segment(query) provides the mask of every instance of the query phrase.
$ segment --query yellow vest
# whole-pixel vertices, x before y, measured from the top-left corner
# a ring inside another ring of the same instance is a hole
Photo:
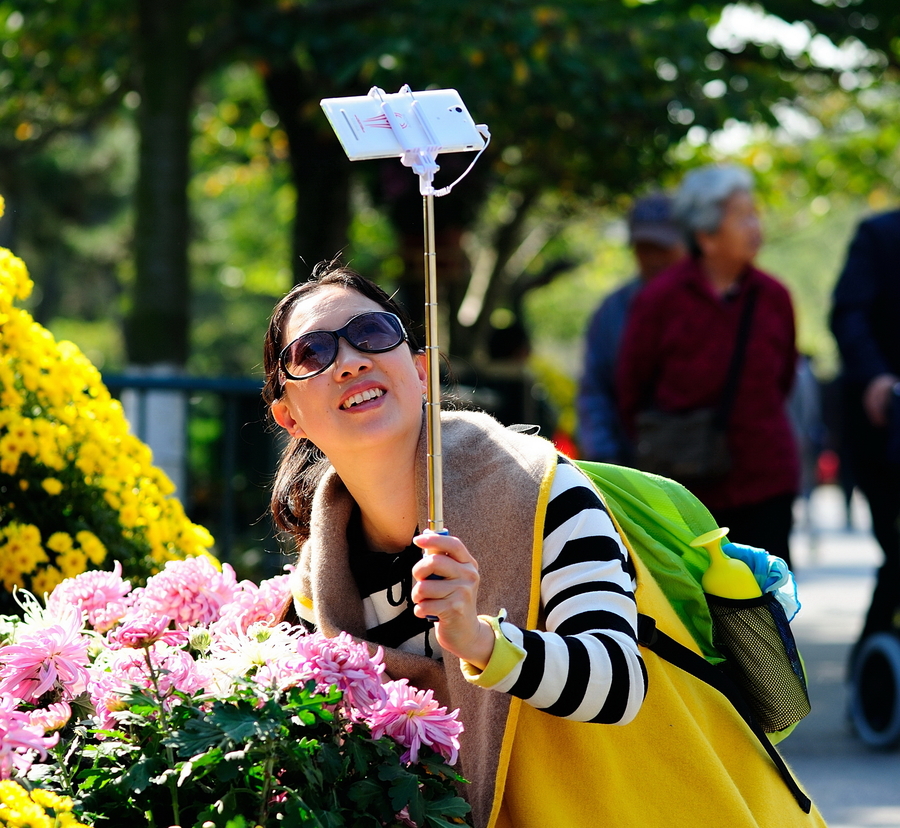
[[[814,804],[810,814],[804,814],[759,742],[724,695],[642,647],[648,674],[648,694],[636,720],[622,727],[588,724],[553,717],[515,699],[501,760],[508,759],[505,779],[498,779],[498,792],[489,828],[699,828],[781,828],[826,826]],[[697,647],[646,567],[630,549],[638,573],[638,610],[655,618],[660,629],[697,653]]]

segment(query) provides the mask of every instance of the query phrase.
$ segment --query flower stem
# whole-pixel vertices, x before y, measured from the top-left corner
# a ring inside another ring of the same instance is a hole
[[[178,797],[177,784],[173,775],[169,775],[167,781],[171,796],[173,816],[173,825],[180,825],[180,811]],[[167,760],[169,768],[174,769],[174,755],[171,748],[167,746],[166,750]]]
[[[168,719],[158,679],[158,674],[150,657],[150,645],[145,645],[143,649],[145,661],[147,665],[150,678],[155,692],[161,732],[165,733],[168,729]],[[180,811],[177,786],[174,776],[168,775],[167,783],[170,793],[173,815],[173,825],[180,825]],[[167,764],[170,769],[174,769],[174,754],[171,747],[165,747]]]
[[[66,793],[72,797],[76,796],[72,781],[71,775],[69,774],[65,759],[65,751],[61,743],[57,743],[51,750],[56,759],[65,787]]]
[[[257,821],[258,825],[265,825],[268,817],[269,803],[272,792],[272,787],[274,760],[274,753],[270,750],[265,762],[263,778],[263,785],[261,795],[261,799],[259,817]]]

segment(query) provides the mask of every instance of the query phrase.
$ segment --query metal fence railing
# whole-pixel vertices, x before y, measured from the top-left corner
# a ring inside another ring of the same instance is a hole
[[[279,448],[276,435],[267,427],[265,409],[260,396],[262,383],[254,379],[177,376],[152,376],[135,374],[103,376],[104,382],[112,394],[122,401],[133,433],[153,449],[155,461],[176,483],[176,492],[191,519],[207,527],[216,538],[216,553],[223,561],[229,561],[245,547],[266,542],[273,534],[267,514],[268,488],[275,468]]]

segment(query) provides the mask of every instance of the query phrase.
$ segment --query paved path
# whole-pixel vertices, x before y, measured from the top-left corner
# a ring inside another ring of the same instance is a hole
[[[831,828],[900,828],[900,750],[881,752],[870,750],[855,738],[846,719],[847,688],[844,680],[847,654],[861,627],[873,582],[874,571],[880,561],[880,551],[868,531],[868,517],[864,503],[853,501],[854,530],[844,529],[844,511],[840,493],[833,487],[821,487],[815,491],[812,502],[813,534],[801,528],[792,540],[792,554],[803,608],[792,624],[809,672],[812,712],[780,747],[783,754],[818,805]]]

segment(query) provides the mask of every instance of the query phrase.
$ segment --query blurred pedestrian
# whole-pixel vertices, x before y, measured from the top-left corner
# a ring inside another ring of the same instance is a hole
[[[799,474],[799,458],[786,404],[794,381],[797,358],[793,309],[789,294],[777,280],[752,265],[762,243],[762,232],[752,190],[752,175],[743,167],[710,165],[690,172],[674,197],[673,213],[686,235],[690,256],[662,273],[635,298],[623,338],[616,378],[620,407],[626,426],[634,433],[638,422],[654,419],[668,441],[662,448],[693,451],[708,443],[722,447],[705,469],[699,463],[692,466],[695,476],[677,477],[707,505],[720,525],[730,527],[730,538],[768,550],[789,562],[789,538]],[[638,456],[650,445],[641,434]],[[652,457],[637,460],[645,468]]]
[[[900,460],[895,442],[900,440],[899,391],[900,373],[900,209],[867,219],[860,224],[848,251],[847,259],[834,291],[831,324],[842,358],[844,434],[857,485],[868,500],[872,518],[872,530],[884,553],[884,561],[880,569],[860,640],[873,633],[897,627],[900,602]]]
[[[578,441],[581,457],[595,461],[632,464],[632,449],[621,423],[615,396],[615,368],[618,352],[628,313],[634,298],[652,278],[685,256],[687,251],[682,232],[672,217],[670,195],[655,193],[636,200],[628,216],[628,239],[636,261],[637,275],[605,298],[593,316],[587,332],[584,367],[578,394]]]
[[[808,534],[810,551],[814,553],[817,547],[818,531],[814,521],[810,502],[813,491],[818,483],[819,458],[825,446],[825,428],[822,410],[822,397],[820,384],[812,369],[812,360],[809,355],[801,353],[798,358],[795,382],[788,404],[788,411],[797,443],[800,466],[799,500],[803,508],[803,527]]]

